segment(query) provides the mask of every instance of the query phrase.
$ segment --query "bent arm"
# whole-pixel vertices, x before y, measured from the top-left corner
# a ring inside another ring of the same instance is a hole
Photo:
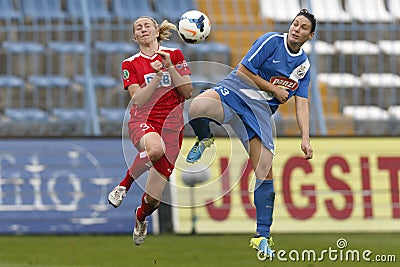
[[[260,76],[256,74],[255,74],[248,69],[242,64],[239,64],[237,75],[252,86],[256,86],[260,90],[272,93],[277,99],[279,102],[283,103],[287,100],[288,94],[289,93],[284,90],[264,79]]]
[[[164,51],[160,50],[156,52],[162,57],[162,61],[165,66],[169,72],[170,75],[173,83],[177,90],[180,95],[186,99],[190,98],[192,94],[192,87],[191,80],[189,75],[183,75],[181,76],[177,70],[172,62],[170,54]]]
[[[134,104],[140,107],[144,106],[151,98],[158,87],[163,75],[162,71],[158,71],[160,72],[157,72],[153,79],[145,86],[140,88],[139,84],[132,84],[128,86],[128,90]]]
[[[181,76],[173,65],[168,68],[172,81],[176,88],[179,94],[186,99],[189,99],[192,95],[192,85],[190,75],[185,75]]]

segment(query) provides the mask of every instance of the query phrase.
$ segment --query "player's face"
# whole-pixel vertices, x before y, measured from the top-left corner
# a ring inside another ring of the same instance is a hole
[[[314,33],[311,33],[311,29],[312,25],[310,20],[303,16],[297,16],[293,21],[289,29],[288,38],[288,42],[295,45],[300,46],[308,40],[310,40],[314,35]]]
[[[140,44],[142,44],[151,43],[155,41],[159,34],[155,24],[154,23],[151,19],[147,18],[139,18],[134,24],[134,36],[136,41]]]

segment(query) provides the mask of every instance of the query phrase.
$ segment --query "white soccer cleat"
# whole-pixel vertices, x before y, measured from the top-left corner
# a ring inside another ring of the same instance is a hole
[[[145,240],[147,235],[148,221],[145,221],[141,222],[137,219],[136,218],[136,223],[133,232],[133,240],[136,245],[141,245],[143,244]],[[136,216],[137,210],[137,209],[136,209],[135,214]]]
[[[126,196],[126,191],[127,193],[126,187],[117,185],[108,195],[108,200],[109,204],[110,204],[116,208],[120,206],[124,197]]]

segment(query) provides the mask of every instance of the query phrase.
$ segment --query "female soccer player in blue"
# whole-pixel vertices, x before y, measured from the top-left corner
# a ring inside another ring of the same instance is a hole
[[[256,236],[250,240],[250,246],[263,253],[268,258],[274,258],[270,233],[275,196],[272,173],[272,163],[274,152],[274,142],[271,121],[271,117],[279,107],[294,95],[297,121],[301,135],[301,148],[305,159],[311,159],[313,155],[309,134],[309,122],[308,89],[310,81],[310,63],[302,47],[305,42],[313,38],[316,25],[316,18],[306,9],[302,9],[294,18],[287,33],[269,32],[258,38],[237,67],[224,79],[214,87],[205,91],[192,100],[189,110],[192,119],[190,123],[196,134],[197,140],[187,157],[187,162],[194,163],[200,158],[205,148],[213,144],[214,139],[209,127],[210,120],[230,124],[241,140],[248,152],[256,177],[254,200],[257,222]]]

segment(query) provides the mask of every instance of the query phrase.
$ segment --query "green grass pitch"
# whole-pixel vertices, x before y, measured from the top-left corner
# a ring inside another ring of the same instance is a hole
[[[256,252],[249,247],[248,241],[251,236],[235,234],[223,235],[171,235],[149,236],[143,246],[134,246],[130,235],[88,235],[54,236],[41,235],[29,236],[14,236],[10,235],[0,236],[0,267],[26,267],[30,266],[45,267],[63,267],[67,266],[82,267],[123,266],[163,266],[186,267],[199,266],[216,267],[227,266],[231,267],[264,266],[294,266],[298,267],[325,266],[400,266],[400,234],[342,234],[336,233],[334,234],[274,234],[275,249],[289,251],[296,250],[300,252],[307,250],[314,250],[318,253],[327,248],[337,249],[336,242],[339,238],[345,238],[348,244],[347,249],[363,251],[368,250],[372,251],[371,259],[376,255],[395,255],[395,262],[371,262],[348,260],[329,260],[327,253],[322,261],[316,261],[304,260],[283,262],[278,260],[270,261],[261,261],[257,259]]]

